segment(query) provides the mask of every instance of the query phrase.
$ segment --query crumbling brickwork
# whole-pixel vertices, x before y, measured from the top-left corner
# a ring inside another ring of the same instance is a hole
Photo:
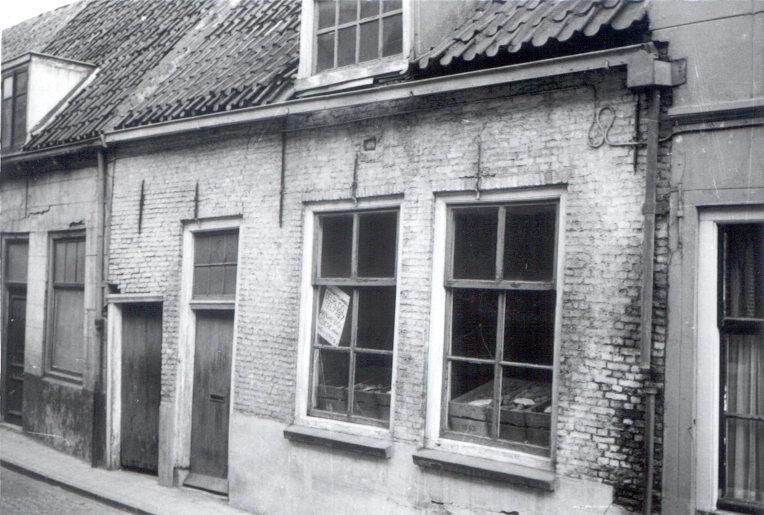
[[[618,142],[631,141],[645,131],[636,129],[638,96],[624,87],[624,74],[613,71],[404,101],[339,112],[289,117],[285,139],[283,218],[279,225],[279,197],[282,151],[281,121],[237,129],[203,133],[124,148],[116,155],[109,281],[122,291],[164,294],[162,393],[164,401],[172,401],[177,363],[182,219],[193,218],[197,182],[199,218],[242,214],[234,369],[234,410],[287,423],[293,419],[305,203],[351,198],[354,164],[357,155],[357,198],[396,196],[401,199],[398,341],[392,434],[395,440],[422,445],[425,411],[426,384],[431,288],[432,267],[434,197],[442,192],[474,190],[479,155],[483,190],[500,190],[564,185],[567,189],[564,232],[564,267],[556,445],[556,472],[563,476],[603,481],[616,487],[617,501],[636,508],[643,482],[644,376],[639,367],[640,296],[645,162],[644,148],[587,146],[596,107],[611,106],[616,115],[609,138]],[[665,217],[660,217],[657,224],[654,334],[656,367],[662,369],[665,317],[667,245]],[[666,156],[660,162],[659,202],[665,197]],[[141,183],[145,191],[141,233],[138,228]],[[375,138],[375,149],[364,150],[364,140]]]

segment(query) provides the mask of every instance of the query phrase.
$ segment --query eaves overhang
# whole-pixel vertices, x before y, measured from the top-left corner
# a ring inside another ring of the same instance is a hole
[[[645,43],[581,54],[512,65],[366,89],[292,100],[278,103],[198,116],[137,127],[105,132],[100,139],[30,152],[22,152],[4,157],[3,162],[20,162],[72,152],[87,146],[93,148],[166,136],[283,118],[292,115],[303,114],[413,98],[535,79],[604,69],[625,68],[627,75],[627,87],[637,89],[657,86],[662,87],[672,86],[676,78],[661,72],[665,65],[673,64],[658,60],[658,52],[652,43]]]
[[[660,63],[655,45],[647,43],[569,56],[512,65],[372,88],[293,100],[280,103],[157,123],[147,126],[116,130],[105,134],[106,144],[113,144],[164,136],[280,118],[288,116],[412,98],[547,77],[620,67],[627,67],[627,86],[631,88],[650,87],[655,76],[655,63]]]

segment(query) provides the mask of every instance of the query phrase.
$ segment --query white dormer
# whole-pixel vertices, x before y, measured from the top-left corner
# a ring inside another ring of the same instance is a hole
[[[3,153],[7,154],[21,149],[32,129],[42,122],[88,78],[96,67],[90,64],[36,53],[28,53],[2,64],[2,126],[0,130]]]
[[[400,73],[407,69],[412,39],[412,10],[413,0],[303,0],[302,7],[300,61],[297,84],[297,90],[312,90],[316,92],[368,85],[376,78],[386,75]]]

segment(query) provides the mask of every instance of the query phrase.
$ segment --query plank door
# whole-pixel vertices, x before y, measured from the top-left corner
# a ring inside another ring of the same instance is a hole
[[[156,473],[158,466],[158,441],[161,376],[162,309],[160,304],[128,305],[122,310],[121,416],[121,436],[120,463],[122,467]]]
[[[227,493],[229,408],[230,400],[231,358],[233,335],[233,321],[234,313],[231,309],[218,311],[196,311],[196,326],[190,462],[190,473],[184,484],[221,493]]]
[[[10,290],[8,296],[7,340],[6,349],[6,379],[4,387],[5,409],[4,418],[6,422],[22,425],[22,409],[24,374],[24,352],[26,297],[25,292]]]

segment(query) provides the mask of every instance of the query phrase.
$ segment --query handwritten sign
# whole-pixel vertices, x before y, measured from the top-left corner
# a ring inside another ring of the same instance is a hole
[[[325,291],[319,314],[317,327],[318,335],[334,346],[338,346],[340,342],[346,319],[350,300],[350,296],[338,288],[333,286],[328,286]]]

